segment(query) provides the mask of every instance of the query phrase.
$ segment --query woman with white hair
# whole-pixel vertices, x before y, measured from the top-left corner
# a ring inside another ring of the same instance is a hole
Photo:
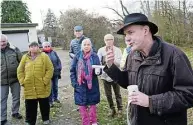
[[[100,98],[99,85],[97,75],[100,75],[98,74],[96,75],[94,70],[92,69],[92,65],[100,65],[99,59],[96,53],[92,51],[92,45],[90,40],[88,39],[84,39],[82,42],[81,47],[81,51],[75,55],[75,56],[73,59],[70,71],[71,74],[70,74],[72,86],[74,87],[74,94],[75,104],[79,106],[79,110],[82,120],[82,125],[88,125],[92,124],[93,125],[97,125],[97,121],[96,104],[98,104],[100,102]]]
[[[61,61],[59,57],[56,52],[52,49],[51,44],[50,42],[43,42],[42,45],[43,49],[42,47],[42,51],[46,53],[50,58],[50,60],[51,60],[54,67],[54,71],[53,76],[51,80],[52,82],[51,93],[49,99],[50,103],[50,107],[53,107],[53,105],[54,107],[53,102],[61,103],[60,102],[58,98],[58,79],[62,78],[61,77],[61,72],[62,68]]]

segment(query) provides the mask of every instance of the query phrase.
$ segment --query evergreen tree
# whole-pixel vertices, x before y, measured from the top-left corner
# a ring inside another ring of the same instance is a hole
[[[57,27],[58,23],[57,25],[57,19],[55,15],[49,7],[47,14],[46,15],[46,19],[44,21],[44,25],[43,29],[46,36],[54,36],[54,38],[57,34]]]
[[[1,11],[2,9],[1,18],[2,16],[1,21],[3,23],[27,23],[31,22],[30,15],[31,17],[31,14],[28,9],[27,5],[21,1],[9,1],[3,0],[1,3]]]

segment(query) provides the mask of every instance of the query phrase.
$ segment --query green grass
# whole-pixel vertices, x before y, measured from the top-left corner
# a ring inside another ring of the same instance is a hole
[[[188,116],[188,125],[193,125],[193,108],[192,108],[190,109],[189,109],[187,114]]]
[[[118,118],[117,115],[113,118],[112,117],[108,117],[108,113],[109,109],[106,99],[102,99],[100,102],[99,106],[98,107],[98,117],[99,121],[98,122],[102,125],[125,125],[126,123],[126,113],[124,112],[122,116],[123,117]]]
[[[193,68],[193,48],[185,47],[181,47],[181,49],[187,56],[190,61],[190,62]]]
[[[99,79],[100,88],[101,100],[99,104],[98,105],[97,115],[98,115],[99,124],[104,125],[125,125],[127,124],[126,117],[126,108],[127,100],[126,102],[127,98],[127,93],[126,93],[127,91],[121,88],[121,92],[123,101],[123,113],[122,117],[117,118],[119,117],[116,115],[113,119],[112,117],[108,117],[108,114],[110,110],[105,94],[102,81],[100,80]],[[116,100],[114,94],[114,92],[112,92],[114,103],[116,108]]]

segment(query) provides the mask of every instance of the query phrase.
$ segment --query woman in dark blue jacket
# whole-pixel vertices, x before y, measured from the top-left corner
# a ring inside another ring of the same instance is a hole
[[[97,125],[96,104],[98,104],[100,102],[100,98],[99,85],[97,75],[100,75],[98,74],[96,75],[94,70],[92,69],[92,65],[100,65],[99,59],[97,55],[97,54],[92,51],[92,45],[90,40],[88,39],[84,39],[82,42],[81,51],[77,54],[76,55],[73,60],[70,71],[71,74],[70,74],[72,86],[74,87],[74,94],[75,104],[79,106],[79,110],[81,115],[82,121],[82,125],[90,125],[90,121],[92,125]]]
[[[50,61],[51,60],[54,67],[54,71],[53,76],[51,80],[52,80],[52,85],[51,90],[52,88],[51,93],[49,99],[50,103],[50,107],[53,107],[53,102],[61,103],[60,102],[58,98],[58,79],[62,78],[61,77],[61,72],[62,68],[61,61],[57,54],[53,49],[52,51],[51,44],[50,42],[43,42],[42,46],[43,48],[42,50],[50,57]]]

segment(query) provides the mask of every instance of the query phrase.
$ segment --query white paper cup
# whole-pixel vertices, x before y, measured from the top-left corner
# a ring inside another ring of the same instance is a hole
[[[138,86],[136,85],[131,85],[127,87],[128,93],[128,95],[130,95],[134,92],[140,91],[138,90]]]
[[[100,74],[100,68],[95,68],[95,74],[98,75]]]

